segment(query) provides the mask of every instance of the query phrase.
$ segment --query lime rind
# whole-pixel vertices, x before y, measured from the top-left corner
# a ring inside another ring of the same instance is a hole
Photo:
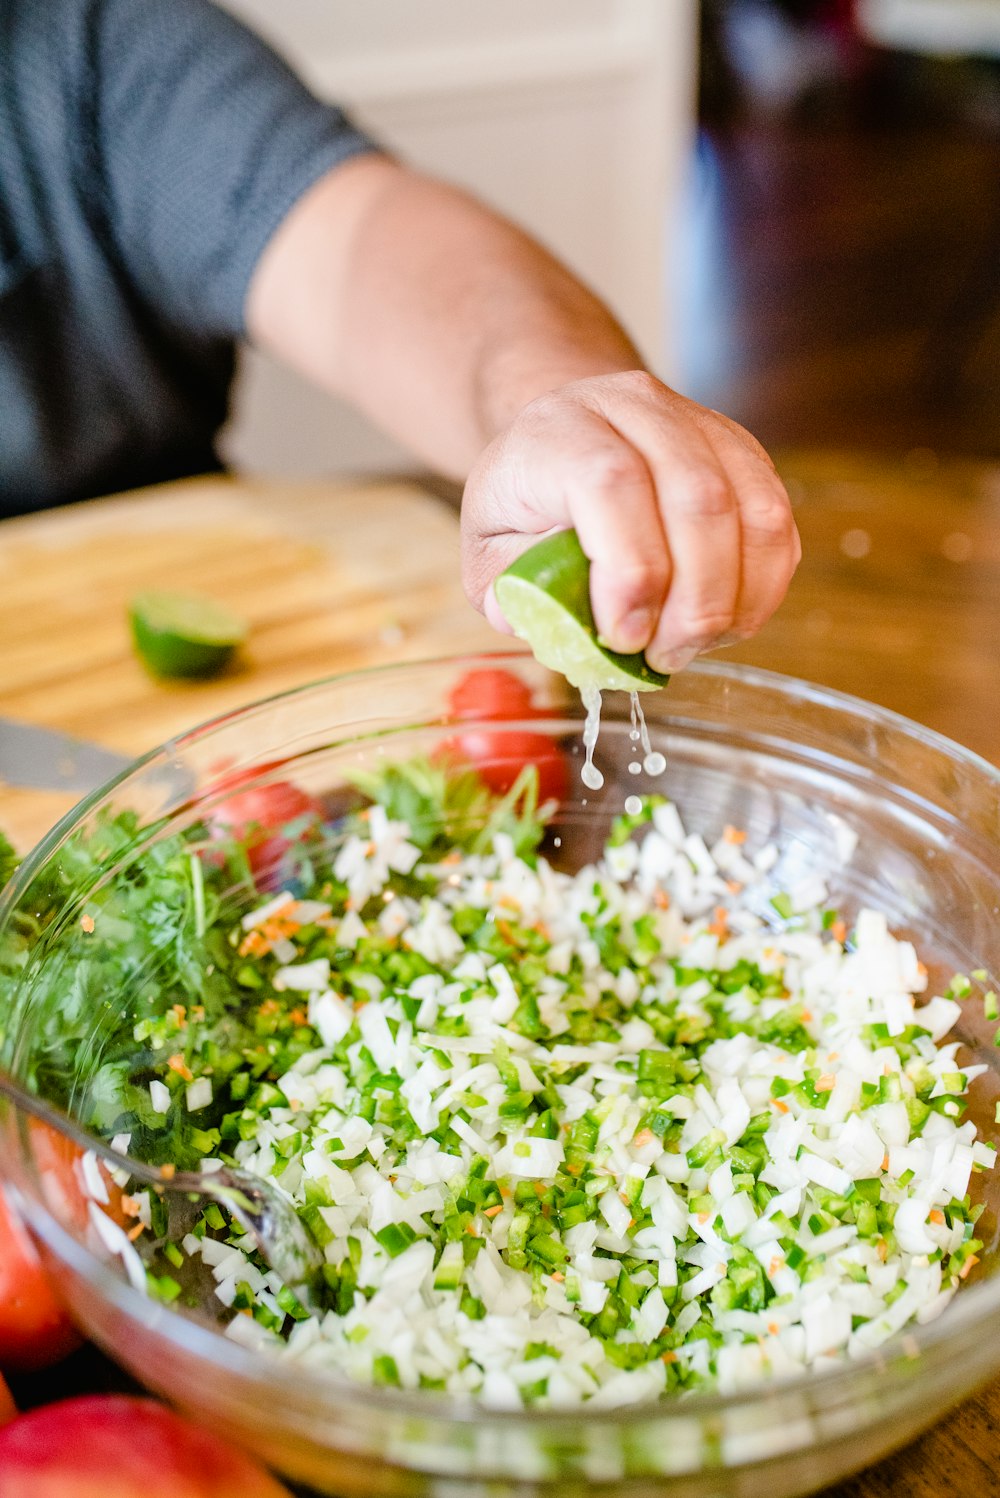
[[[651,669],[642,654],[620,654],[601,644],[592,613],[589,595],[589,562],[574,531],[565,531],[546,538],[520,556],[496,581],[495,590],[498,605],[517,636],[527,642],[539,663],[560,674],[579,690],[649,691],[663,688],[670,678]]]
[[[246,625],[227,608],[208,598],[187,594],[148,592],[135,597],[130,608],[130,622],[136,649],[144,662],[154,674],[167,678],[192,678],[213,676],[222,671],[246,636]]]

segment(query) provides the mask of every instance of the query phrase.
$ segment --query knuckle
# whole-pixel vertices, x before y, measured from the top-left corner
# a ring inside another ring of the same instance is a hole
[[[660,380],[648,371],[643,369],[635,369],[624,373],[616,377],[616,381],[625,392],[640,398],[658,398],[662,396],[665,388]]]
[[[627,602],[636,599],[646,599],[663,592],[667,576],[666,560],[651,557],[615,560],[609,590],[619,599]]]
[[[798,533],[787,498],[780,494],[768,494],[747,502],[742,509],[742,526],[748,541],[753,545],[771,547],[779,546],[794,549],[798,544]]]
[[[724,476],[708,469],[689,476],[684,484],[679,488],[676,499],[676,507],[687,517],[697,519],[713,518],[729,514],[735,507],[735,497]]]
[[[584,457],[581,466],[582,481],[588,491],[603,495],[624,489],[649,488],[651,480],[645,462],[636,450],[623,443],[599,449],[588,458]]]
[[[678,633],[684,645],[702,648],[730,630],[733,620],[732,608],[715,607],[702,609],[692,607],[681,613],[678,623]]]

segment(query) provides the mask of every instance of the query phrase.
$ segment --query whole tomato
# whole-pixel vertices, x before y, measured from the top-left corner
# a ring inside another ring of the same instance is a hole
[[[288,781],[277,781],[264,785],[248,785],[244,791],[238,788],[280,766],[276,763],[222,775],[210,788],[212,796],[222,791],[230,792],[210,812],[209,819],[215,827],[223,830],[246,847],[251,870],[258,882],[265,882],[278,866],[291,842],[279,832],[281,828],[303,816],[323,817],[324,808],[317,799]]]
[[[0,1376],[0,1428],[16,1417],[17,1411],[12,1395],[4,1380]]]
[[[153,1400],[123,1396],[86,1396],[44,1406],[18,1418],[0,1430],[0,1490],[5,1498],[290,1498],[288,1490],[248,1456],[213,1433],[198,1427]]]
[[[473,723],[447,740],[442,750],[449,758],[472,766],[490,789],[501,795],[510,789],[525,765],[534,765],[538,771],[540,801],[565,798],[568,787],[567,763],[561,749],[549,735],[520,727],[507,729]],[[530,687],[513,672],[500,668],[480,668],[467,673],[451,691],[448,705],[454,718],[524,721],[547,716],[547,710],[534,706]]]
[[[0,1193],[0,1366],[5,1370],[29,1371],[45,1367],[63,1357],[79,1345],[81,1339],[53,1293],[39,1257],[25,1231]]]

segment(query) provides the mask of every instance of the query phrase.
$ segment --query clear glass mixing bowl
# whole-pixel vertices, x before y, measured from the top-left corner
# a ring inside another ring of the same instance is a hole
[[[914,940],[936,987],[957,970],[987,969],[986,986],[1000,987],[1000,771],[932,732],[859,700],[759,671],[713,663],[693,667],[644,701],[654,746],[666,754],[667,770],[656,783],[629,774],[628,699],[609,698],[597,757],[607,776],[602,793],[585,792],[579,780],[581,712],[564,688],[523,655],[439,661],[334,678],[221,718],[165,746],[77,807],[33,852],[0,903],[0,917],[31,936],[0,1051],[7,1068],[27,1076],[44,1030],[36,1001],[39,970],[61,962],[66,1002],[92,1005],[94,1044],[81,1046],[81,1086],[90,1049],[98,1055],[101,1009],[129,1002],[127,993],[94,995],[87,987],[87,938],[80,921],[91,889],[80,886],[74,851],[80,837],[97,838],[108,814],[134,808],[137,832],[89,877],[91,887],[128,867],[168,834],[193,824],[235,789],[289,780],[336,803],[349,770],[432,750],[455,731],[445,709],[450,688],[471,668],[502,666],[527,680],[547,714],[524,725],[560,743],[575,769],[556,827],[568,865],[593,856],[627,793],[655,789],[675,799],[689,828],[713,839],[727,822],[746,827],[751,845],[774,841],[781,849],[775,888],[819,871],[845,914],[872,903]],[[694,1395],[622,1411],[495,1413],[430,1394],[366,1388],[243,1349],[212,1328],[139,1294],[79,1219],[78,1204],[47,1191],[35,1130],[7,1117],[0,1165],[76,1317],[89,1335],[150,1388],[258,1453],[288,1474],[338,1494],[442,1495],[621,1493],[783,1498],[832,1482],[912,1437],[1000,1366],[1000,1287],[994,1231],[1000,1172],[982,1176],[988,1244],[980,1274],[937,1321],[911,1331],[878,1353],[825,1374],[728,1396]],[[985,1138],[995,1139],[994,1102],[1000,1091],[1000,1057],[976,993],[965,1004],[961,1037],[991,1071],[973,1085],[973,1111]],[[56,915],[42,931],[31,924],[56,890]],[[844,862],[844,822],[860,835],[854,856]],[[155,981],[155,952],[135,981]]]

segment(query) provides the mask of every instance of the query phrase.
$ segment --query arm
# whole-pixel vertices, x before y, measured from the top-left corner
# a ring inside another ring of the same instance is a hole
[[[798,542],[786,495],[762,449],[737,425],[680,397],[642,370],[637,351],[604,307],[536,243],[464,194],[414,174],[385,157],[365,155],[328,173],[300,199],[269,242],[250,281],[245,317],[251,337],[324,387],[349,399],[437,467],[468,479],[463,507],[463,567],[470,599],[502,627],[491,589],[493,577],[533,540],[552,529],[574,524],[591,561],[595,617],[609,643],[622,650],[648,649],[651,665],[677,669],[697,651],[754,632],[780,603],[798,559]]]

